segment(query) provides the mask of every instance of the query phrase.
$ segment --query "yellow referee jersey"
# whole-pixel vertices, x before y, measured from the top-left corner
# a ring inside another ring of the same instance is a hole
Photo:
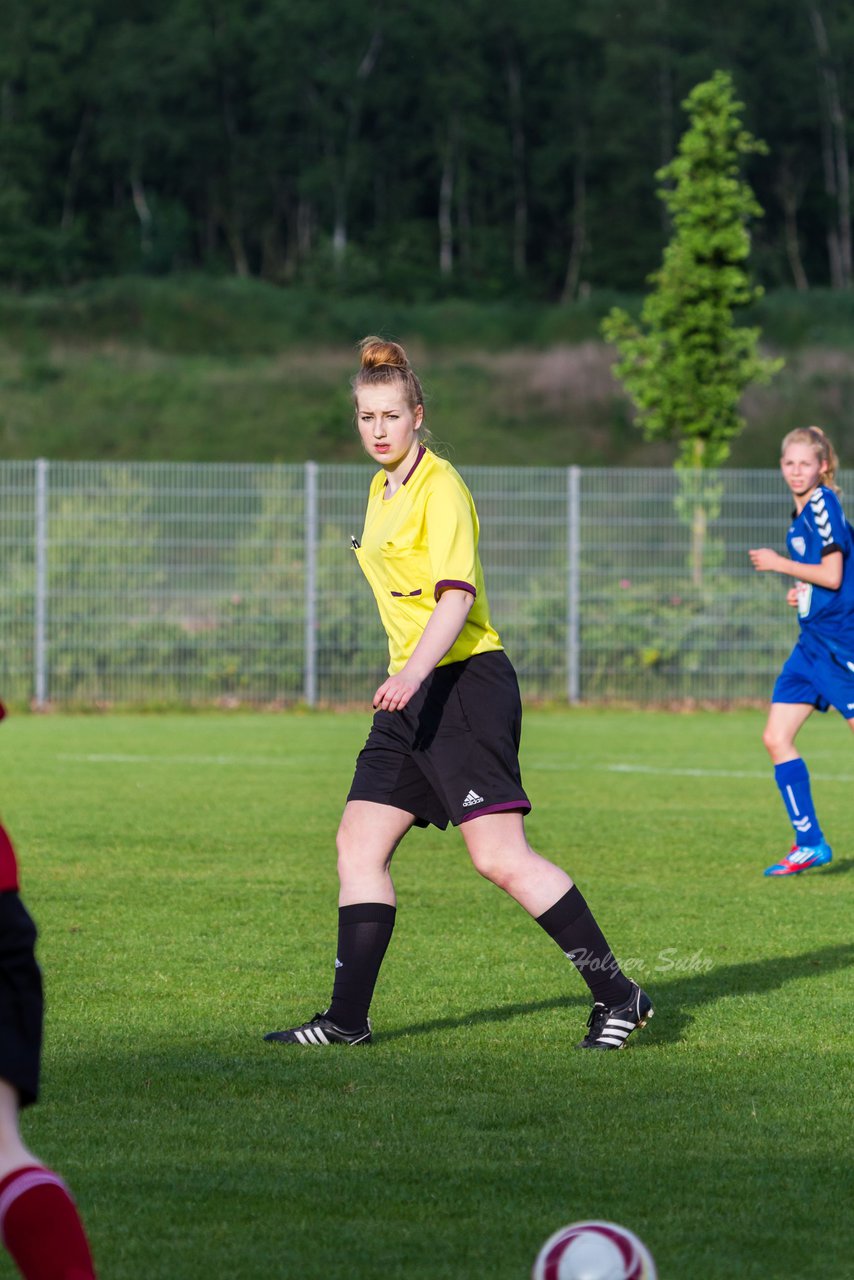
[[[480,653],[503,649],[498,635],[490,622],[482,568],[478,552],[479,523],[472,496],[454,467],[422,446],[414,465],[402,485],[385,501],[386,475],[380,470],[371,483],[361,546],[354,551],[374,593],[389,642],[389,675],[401,670],[412,653],[443,590],[462,587],[476,595],[460,636],[439,665],[460,661]]]

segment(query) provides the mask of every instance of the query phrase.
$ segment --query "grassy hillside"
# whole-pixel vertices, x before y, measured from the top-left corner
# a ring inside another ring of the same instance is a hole
[[[132,279],[104,282],[54,294],[0,295],[0,457],[19,458],[300,461],[353,460],[360,456],[352,425],[348,382],[355,366],[353,344],[366,332],[380,332],[407,342],[425,383],[431,429],[456,462],[505,464],[668,465],[673,451],[645,444],[631,423],[631,408],[610,373],[610,352],[598,338],[598,324],[615,299],[602,294],[570,307],[536,307],[522,303],[482,304],[460,301],[413,305],[284,290],[250,280],[193,278],[164,280]],[[854,391],[854,300],[844,295],[816,293],[768,297],[756,317],[769,346],[786,354],[787,366],[771,387],[750,392],[744,405],[749,426],[733,451],[733,465],[770,465],[782,431],[810,421],[820,422],[835,436],[846,462],[854,462],[854,444],[848,445],[848,407]]]

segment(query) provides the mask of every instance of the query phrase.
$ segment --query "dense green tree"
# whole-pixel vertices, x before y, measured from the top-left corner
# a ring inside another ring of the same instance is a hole
[[[673,220],[673,234],[665,250],[661,268],[651,277],[652,288],[644,301],[639,324],[620,308],[614,308],[602,325],[604,336],[616,345],[621,357],[614,369],[637,406],[637,424],[649,439],[677,440],[680,446],[677,465],[689,472],[716,468],[728,457],[730,442],[745,426],[738,407],[745,388],[753,382],[767,381],[781,363],[758,354],[759,329],[736,325],[737,313],[762,293],[751,282],[746,267],[750,249],[749,225],[762,211],[742,172],[746,157],[765,151],[765,146],[744,128],[730,75],[720,71],[695,87],[683,105],[691,118],[672,161],[658,171],[659,193]],[[700,577],[707,502],[702,493],[689,495],[695,532],[694,577]]]
[[[308,6],[283,0],[97,0],[4,0],[0,64],[0,283],[24,286],[132,271],[163,272],[191,267],[348,290],[380,289],[410,297],[451,292],[570,299],[591,290],[639,288],[667,240],[669,213],[656,201],[652,173],[672,157],[679,100],[717,66],[732,72],[744,96],[746,125],[768,138],[769,154],[748,156],[749,176],[768,214],[756,237],[756,266],[766,283],[849,287],[852,278],[849,96],[854,79],[854,11],[841,0],[720,0],[714,12],[699,0],[653,0],[641,7],[610,0],[467,0],[315,0]]]
[[[745,389],[751,382],[767,380],[779,365],[758,354],[759,329],[735,325],[736,313],[760,296],[761,289],[751,283],[745,266],[750,252],[749,222],[763,212],[742,173],[745,158],[766,148],[743,127],[740,117],[744,105],[736,100],[730,75],[720,71],[696,87],[684,103],[691,124],[680,140],[676,157],[658,171],[659,193],[673,220],[673,234],[644,303],[639,325],[621,308],[613,308],[603,325],[603,335],[617,346],[621,357],[615,370],[637,405],[637,424],[649,439],[679,440],[681,465],[690,468],[715,467],[727,458],[730,441],[745,425],[737,407]]]
[[[61,279],[81,273],[85,238],[79,220],[80,197],[85,167],[89,164],[93,118],[91,102],[92,56],[97,38],[97,21],[101,6],[92,0],[80,8],[63,6],[56,0],[9,0],[4,13],[4,32],[0,47],[0,278],[27,286],[42,279]]]

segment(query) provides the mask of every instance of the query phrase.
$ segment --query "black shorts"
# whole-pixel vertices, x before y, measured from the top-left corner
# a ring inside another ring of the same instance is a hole
[[[348,800],[362,800],[394,806],[413,814],[418,827],[457,825],[484,814],[513,810],[525,813],[532,808],[521,782],[518,754],[521,731],[521,701],[515,672],[504,651],[494,651],[436,668],[402,711],[377,711],[366,744],[359,756]]]
[[[0,892],[0,1077],[18,1089],[22,1107],[32,1103],[37,1099],[42,1038],[43,1002],[41,974],[35,958],[36,928],[17,892]]]

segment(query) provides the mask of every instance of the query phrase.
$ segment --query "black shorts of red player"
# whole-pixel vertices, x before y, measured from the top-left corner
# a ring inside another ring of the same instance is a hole
[[[43,1018],[43,995],[41,973],[35,958],[36,927],[16,891],[0,892],[0,1077],[17,1089],[22,1107],[34,1103],[38,1094]]]

